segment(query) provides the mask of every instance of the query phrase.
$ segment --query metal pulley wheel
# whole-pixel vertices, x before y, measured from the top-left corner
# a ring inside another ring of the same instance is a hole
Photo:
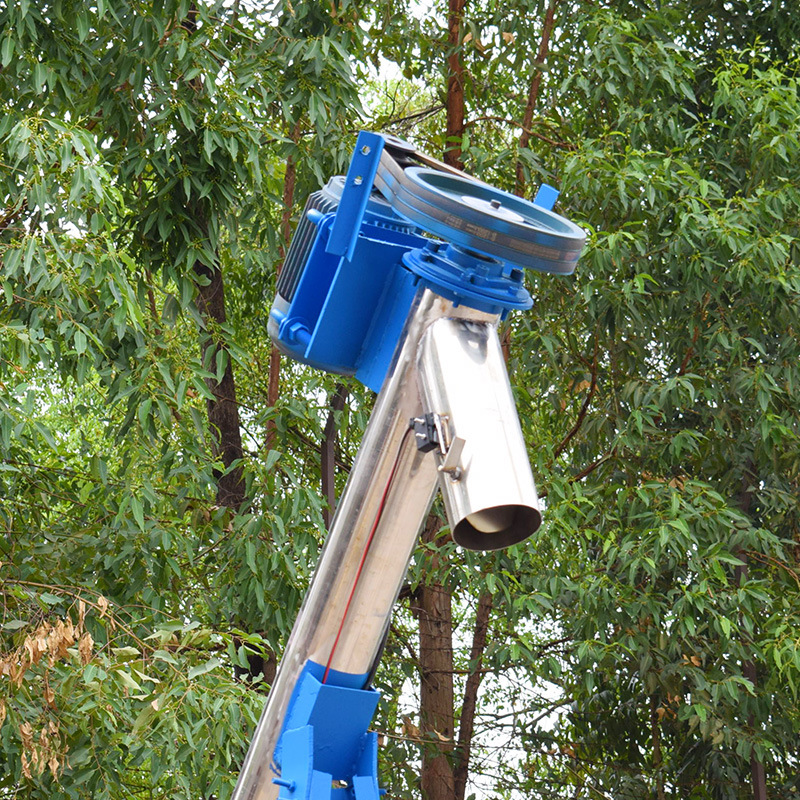
[[[427,231],[454,244],[479,251],[522,267],[551,273],[568,274],[573,272],[585,241],[585,232],[575,224],[555,213],[539,207],[530,202],[477,181],[427,168],[411,167],[403,171],[405,177],[392,204],[396,211]]]
[[[523,199],[466,176],[418,166],[402,167],[391,159],[382,158],[376,177],[376,185],[396,212],[428,232],[453,244],[480,252],[525,268],[549,273],[568,274],[573,272],[585,241],[585,232],[578,226],[561,216]]]

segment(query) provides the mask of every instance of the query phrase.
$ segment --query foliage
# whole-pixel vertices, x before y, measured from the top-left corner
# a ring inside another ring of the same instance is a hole
[[[32,796],[117,797],[141,790],[163,797],[229,795],[263,696],[234,681],[229,666],[246,667],[248,653],[276,647],[289,628],[318,548],[321,502],[311,489],[316,462],[296,440],[266,451],[263,430],[267,417],[316,437],[322,415],[294,397],[279,409],[264,409],[260,362],[267,360],[264,302],[280,252],[276,225],[286,156],[299,148],[287,135],[293,124],[311,127],[301,146],[327,153],[300,175],[307,184],[342,159],[339,127],[357,105],[348,57],[348,29],[324,12],[309,20],[277,7],[270,15],[219,3],[15,3],[0,9],[2,193],[1,241],[3,298],[0,313],[0,442],[2,466],[3,717],[0,792]],[[243,388],[248,504],[237,511],[216,505],[220,464],[205,407],[231,361]],[[226,323],[205,317],[197,300],[208,278],[222,264],[230,298]],[[224,343],[211,362],[202,358],[208,337]]]
[[[590,230],[590,241],[573,282],[534,276],[535,313],[511,320],[511,364],[536,475],[546,494],[546,523],[529,547],[503,555],[491,566],[460,557],[426,580],[453,587],[455,597],[470,598],[491,584],[495,616],[486,659],[492,664],[484,686],[483,775],[472,785],[510,797],[518,791],[534,797],[750,797],[751,759],[765,762],[770,791],[787,793],[796,779],[797,669],[798,408],[797,404],[798,250],[796,31],[788,19],[767,33],[768,4],[676,4],[651,11],[644,5],[609,4],[590,10],[556,3],[557,19],[527,150],[519,150],[514,123],[522,118],[532,58],[545,8],[523,17],[491,4],[471,4],[462,21],[469,115],[466,168],[510,189],[515,158],[537,179],[559,184],[566,213]],[[444,52],[424,46],[402,52],[414,74],[444,71]],[[419,136],[443,146],[441,113],[428,104]],[[442,42],[441,15],[420,21],[426,39]],[[524,670],[533,688],[520,690],[511,663]],[[508,743],[493,757],[493,739]],[[463,634],[460,653],[469,653],[468,634]]]
[[[595,113],[566,123],[583,133],[578,146],[562,160],[563,187],[593,236],[573,287],[540,282],[540,313],[516,342],[531,354],[523,380],[553,441],[572,435],[561,414],[572,407],[581,423],[548,474],[548,524],[539,543],[559,569],[541,593],[573,643],[563,658],[561,683],[574,703],[559,728],[562,766],[550,765],[536,778],[636,798],[654,787],[661,797],[747,797],[751,756],[764,761],[774,790],[786,791],[795,777],[798,667],[794,648],[796,577],[798,459],[797,363],[798,216],[793,135],[798,119],[796,65],[772,63],[765,51],[711,53],[707,59],[668,44],[663,17],[626,21],[607,13],[583,26],[592,48],[561,87],[566,101]],[[544,764],[553,738],[547,734],[533,763]]]

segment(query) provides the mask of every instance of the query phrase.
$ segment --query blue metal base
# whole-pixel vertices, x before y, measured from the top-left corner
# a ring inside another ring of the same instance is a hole
[[[320,673],[320,664],[307,664],[295,690],[275,754],[275,760],[280,766],[280,777],[272,779],[280,787],[278,800],[378,800],[381,794],[378,785],[377,762],[377,733],[367,731],[381,695],[373,689],[356,689],[324,683],[313,673]]]

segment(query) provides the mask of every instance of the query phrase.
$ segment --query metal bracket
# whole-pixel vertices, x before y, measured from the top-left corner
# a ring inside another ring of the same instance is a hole
[[[280,763],[280,775],[271,780],[279,787],[278,800],[380,800],[377,760],[378,748],[377,733],[368,729],[379,699],[378,691],[370,689],[353,689],[319,682],[310,669],[303,673],[296,687],[274,758]]]
[[[457,436],[450,438],[449,417],[435,413],[428,413],[421,417],[415,417],[410,420],[410,426],[414,431],[418,450],[422,452],[429,452],[438,448],[441,458],[441,462],[437,468],[439,472],[448,474],[453,481],[458,481],[463,473],[459,463],[465,444],[465,440]]]
[[[459,463],[465,444],[465,439],[450,435],[449,416],[435,414],[435,422],[439,436],[439,447],[442,460],[438,467],[439,473],[447,473],[452,481],[458,481],[463,473]]]
[[[437,423],[438,415],[429,413],[419,417],[410,418],[409,426],[413,429],[417,448],[421,452],[425,453],[435,449],[440,446],[441,440],[440,427]]]
[[[328,253],[344,257],[348,261],[352,260],[356,245],[361,224],[373,186],[385,140],[382,135],[361,130],[356,143],[356,148],[351,161],[345,181],[345,189],[342,194],[326,249]]]
[[[462,474],[462,470],[459,464],[460,458],[465,444],[465,440],[455,436],[450,446],[444,454],[442,462],[438,467],[438,472],[448,473],[452,481],[458,481]]]

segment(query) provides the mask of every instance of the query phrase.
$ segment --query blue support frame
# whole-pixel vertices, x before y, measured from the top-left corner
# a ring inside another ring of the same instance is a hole
[[[322,682],[317,676],[321,671],[319,665],[309,663],[298,681],[275,753],[275,759],[280,765],[280,777],[272,779],[279,787],[279,800],[379,800],[382,793],[378,786],[377,759],[378,749],[377,734],[368,729],[381,695],[373,689],[357,689]],[[346,680],[357,676],[344,676]]]

